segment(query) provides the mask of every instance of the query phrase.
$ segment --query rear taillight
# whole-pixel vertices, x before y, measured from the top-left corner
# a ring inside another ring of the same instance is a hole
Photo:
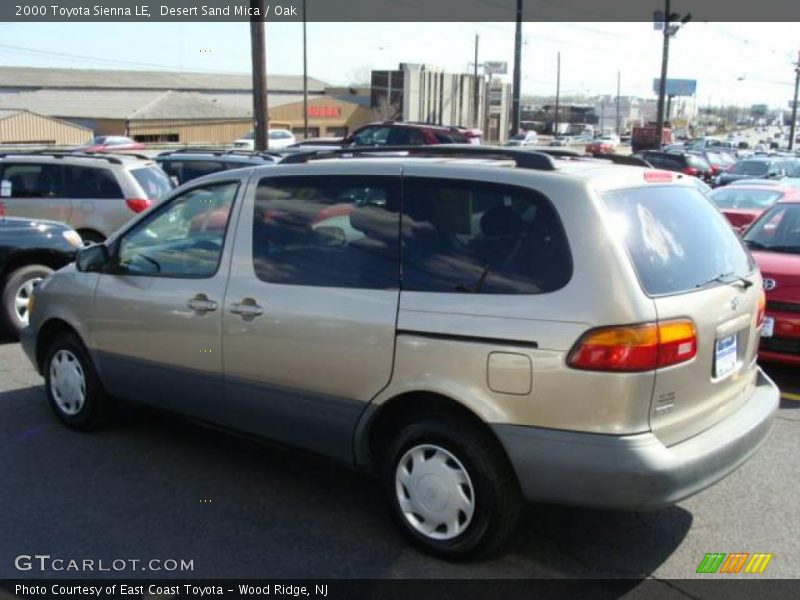
[[[568,363],[573,368],[585,370],[623,372],[645,371],[676,364],[690,360],[696,355],[697,349],[696,331],[692,321],[684,319],[659,323],[601,328],[589,331],[580,339],[569,354]]]
[[[6,213],[5,203],[0,202],[0,217],[5,217]]]
[[[697,176],[699,172],[697,168],[691,167],[687,167],[683,169],[682,168],[681,172],[688,175],[693,176]]]
[[[150,207],[154,203],[149,199],[135,198],[126,199],[126,204],[133,212],[138,213],[143,211]]]
[[[712,175],[716,175],[720,170],[717,166],[711,165],[710,168],[710,172]]]
[[[766,304],[766,298],[764,290],[762,289],[759,296],[757,305],[756,322],[756,327],[759,328],[761,327],[764,321]]]

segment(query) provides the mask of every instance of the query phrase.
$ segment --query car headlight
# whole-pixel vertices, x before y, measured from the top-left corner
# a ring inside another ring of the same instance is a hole
[[[62,236],[66,239],[69,244],[77,248],[83,247],[83,241],[78,233],[72,230],[62,231]]]

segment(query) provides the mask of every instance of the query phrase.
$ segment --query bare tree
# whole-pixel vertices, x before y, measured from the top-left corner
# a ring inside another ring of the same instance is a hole
[[[377,103],[372,109],[377,121],[397,120],[401,118],[402,116],[399,103],[395,102],[391,102],[387,95],[381,95]]]
[[[352,67],[348,72],[347,77],[349,87],[369,87],[371,84],[371,77],[373,66],[367,63]]]

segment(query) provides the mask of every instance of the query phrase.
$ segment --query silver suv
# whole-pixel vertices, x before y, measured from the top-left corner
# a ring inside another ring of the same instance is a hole
[[[226,171],[196,180],[101,244],[81,250],[76,261],[37,287],[22,347],[46,380],[46,393],[57,416],[68,426],[90,430],[106,422],[117,398],[144,403],[332,457],[380,477],[399,527],[425,551],[456,558],[498,546],[513,530],[524,500],[640,510],[668,506],[713,484],[743,463],[766,438],[778,403],[779,391],[755,363],[765,301],[759,271],[721,214],[682,174],[508,149],[423,147],[395,157],[350,150],[294,157],[306,163]]]
[[[53,220],[68,224],[79,233],[85,242],[101,242],[132,217],[165,197],[172,187],[170,180],[153,161],[136,155],[85,154],[62,152],[43,153],[0,154],[0,200],[9,216]]]

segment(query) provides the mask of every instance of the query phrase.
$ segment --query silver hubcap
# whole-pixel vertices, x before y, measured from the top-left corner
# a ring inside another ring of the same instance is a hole
[[[80,412],[85,403],[86,389],[84,373],[81,365],[75,355],[68,350],[59,350],[53,357],[50,364],[50,387],[52,395],[59,409],[67,415],[74,416]]]
[[[14,307],[16,315],[19,321],[25,326],[27,325],[29,320],[28,307],[28,302],[36,285],[44,279],[40,277],[35,277],[24,282],[16,292],[14,300]]]
[[[453,539],[465,531],[473,518],[475,507],[474,489],[468,473],[459,460],[447,450],[435,445],[423,444],[414,447],[407,451],[400,460],[396,469],[395,482],[397,498],[405,519],[414,529],[432,539],[445,540]]]

